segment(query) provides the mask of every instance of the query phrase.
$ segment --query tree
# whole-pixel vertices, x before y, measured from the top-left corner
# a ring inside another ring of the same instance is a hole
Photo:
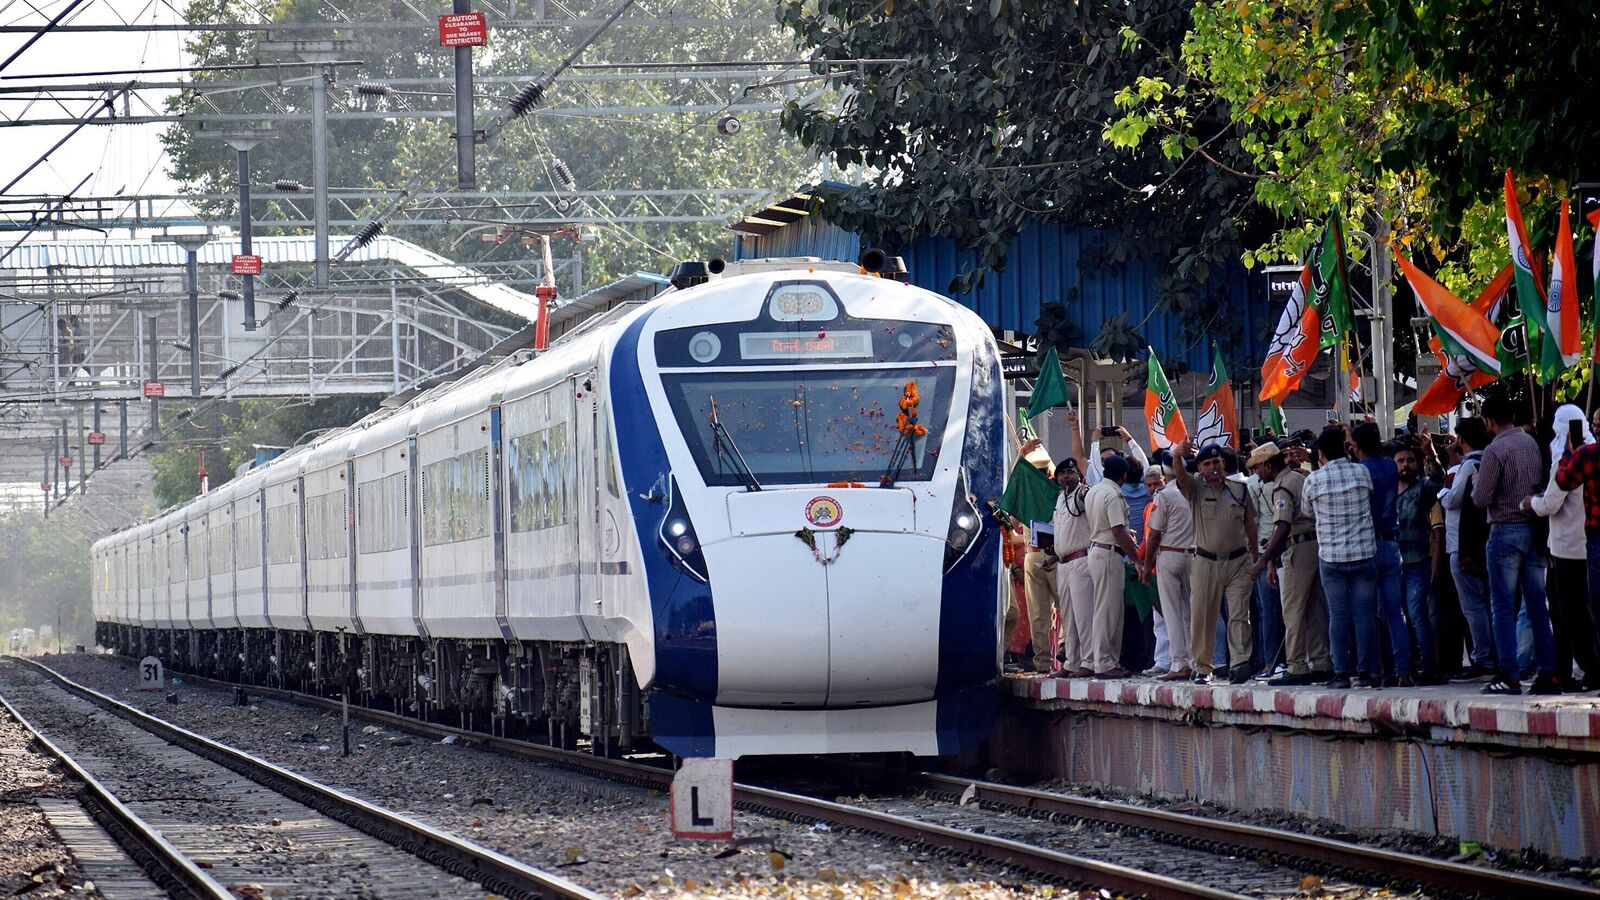
[[[89,550],[92,539],[87,530],[58,516],[47,521],[35,510],[0,518],[0,630],[7,641],[12,628],[56,628],[59,621],[63,646],[92,643],[93,627],[90,612],[90,573]]]
[[[1442,283],[1467,297],[1489,281],[1508,256],[1500,187],[1503,168],[1516,169],[1530,223],[1549,221],[1559,198],[1577,177],[1578,161],[1594,147],[1594,120],[1583,99],[1594,89],[1592,67],[1568,68],[1591,53],[1581,36],[1599,25],[1594,3],[1416,4],[1389,0],[1216,0],[1194,4],[1180,51],[1182,78],[1136,78],[1117,97],[1122,114],[1105,130],[1108,141],[1122,148],[1143,149],[1152,144],[1183,166],[1226,166],[1253,181],[1253,199],[1286,226],[1260,248],[1248,248],[1244,261],[1298,258],[1321,217],[1332,207],[1357,227],[1383,220],[1404,252],[1430,255]],[[1225,108],[1246,154],[1243,169],[1207,157],[1207,115]]]
[[[541,109],[505,127],[494,140],[477,147],[478,182],[483,190],[562,190],[566,182],[557,160],[579,190],[763,187],[785,192],[802,181],[812,166],[801,149],[779,138],[775,115],[745,116],[737,136],[718,134],[714,117],[703,112],[674,116],[572,116],[561,107],[651,105],[693,81],[689,74],[681,82],[577,84],[558,80]],[[448,190],[455,184],[453,121],[397,117],[331,123],[330,182],[334,187],[399,189],[418,181],[421,189]],[[449,107],[451,88],[402,86],[399,90],[443,93],[439,96],[357,97],[355,82],[388,83],[399,79],[451,75],[452,57],[426,29],[347,31],[339,36],[360,41],[361,68],[341,67],[329,96],[332,109],[395,110]],[[621,223],[598,227],[599,244],[585,245],[585,283],[590,286],[640,269],[663,272],[678,260],[724,254],[728,236],[720,222],[690,225]],[[518,89],[554,67],[585,34],[575,28],[492,29],[490,43],[474,54],[479,129],[504,110]],[[164,136],[174,177],[198,190],[231,191],[236,187],[236,159],[230,147],[178,124]],[[672,57],[687,60],[772,59],[791,55],[778,34],[705,27],[672,29]],[[310,124],[286,123],[252,152],[253,180],[264,185],[283,178],[311,184]],[[390,225],[390,232],[462,261],[528,258],[518,241],[485,245],[470,234],[473,222],[442,228]],[[197,88],[172,98],[173,110],[259,114],[264,102],[259,93],[199,94],[206,81],[236,80],[250,73],[197,73]],[[662,59],[661,31],[635,27],[607,31],[585,54],[584,60]],[[203,33],[188,46],[196,65],[248,62],[258,57],[255,34]],[[604,208],[528,209],[490,206],[461,213],[467,219],[608,217]],[[194,22],[255,19],[259,7],[232,0],[192,0],[185,15]],[[276,21],[324,21],[328,7],[316,0],[289,0],[271,8]],[[356,0],[339,5],[355,21],[415,16],[381,0]],[[275,90],[272,101],[278,112],[309,113],[311,92],[302,85]],[[717,18],[726,6],[709,0],[683,0],[673,6],[673,16]],[[566,7],[579,17],[602,18],[616,5],[612,0],[589,0]],[[516,76],[517,84],[491,83],[485,76]],[[210,212],[233,216],[232,203]],[[773,96],[763,88],[750,95],[757,99]]]
[[[293,447],[321,431],[348,425],[376,409],[381,398],[366,396],[342,396],[309,401],[250,400],[221,403],[197,423],[193,417],[173,425],[164,425],[163,449],[151,455],[156,471],[154,490],[159,507],[164,508],[187,501],[199,494],[199,454],[204,453],[209,485],[215,489],[233,478],[238,467],[254,460],[256,446]]]
[[[922,235],[946,236],[977,252],[983,264],[950,286],[957,293],[1004,266],[1009,243],[1031,222],[1054,222],[1105,229],[1108,238],[1088,265],[1114,266],[1139,256],[1170,262],[1158,288],[1158,303],[1195,326],[1223,334],[1234,327],[1227,315],[1222,272],[1272,229],[1251,199],[1251,177],[1235,173],[1248,164],[1221,106],[1198,111],[1207,131],[1204,150],[1223,166],[1182,166],[1155,146],[1137,145],[1115,153],[1102,140],[1106,125],[1118,116],[1118,90],[1143,79],[1182,84],[1187,74],[1177,58],[1191,2],[1171,0],[1131,3],[994,0],[986,4],[940,2],[896,4],[863,0],[784,0],[778,17],[814,57],[824,59],[905,58],[905,64],[850,70],[832,80],[838,94],[820,103],[790,105],[783,114],[783,126],[807,146],[842,167],[861,167],[865,182],[822,210],[825,216],[875,242],[906,241]],[[1102,333],[1102,345],[1126,344],[1124,333]]]

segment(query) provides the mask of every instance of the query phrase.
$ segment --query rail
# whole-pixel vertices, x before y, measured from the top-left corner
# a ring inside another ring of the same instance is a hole
[[[103,784],[30,722],[5,697],[0,697],[0,706],[75,779],[82,783],[93,806],[118,842],[145,870],[160,887],[177,897],[201,900],[233,900],[234,895],[169,842],[160,832],[132,811]]]
[[[20,660],[40,671],[67,690],[168,741],[222,765],[262,785],[409,852],[434,865],[483,885],[488,891],[511,896],[569,898],[576,900],[601,900],[602,896],[563,878],[547,873],[493,850],[477,845],[388,809],[360,799],[300,775],[241,750],[220,743],[149,714],[78,683],[35,660]],[[232,897],[224,890],[220,897]]]
[[[1020,811],[1078,818],[1120,828],[1148,831],[1188,843],[1234,848],[1309,863],[1331,872],[1353,872],[1458,894],[1531,898],[1597,898],[1600,893],[1580,884],[1355,844],[1286,830],[931,773],[886,774],[874,769],[871,774],[935,793],[960,795],[971,789],[974,800]],[[735,784],[735,800],[742,808],[796,819],[831,822],[864,831],[907,840],[1068,881],[1086,883],[1149,897],[1235,897],[1240,896],[1168,877],[881,812],[745,784]],[[358,713],[365,718],[428,736],[456,735],[501,752],[533,758],[552,765],[618,781],[665,790],[673,774],[662,768],[422,721],[402,714],[362,707]],[[246,686],[251,693],[333,711],[340,709],[340,702],[279,687]],[[239,687],[231,682],[187,674],[187,680],[223,687]]]

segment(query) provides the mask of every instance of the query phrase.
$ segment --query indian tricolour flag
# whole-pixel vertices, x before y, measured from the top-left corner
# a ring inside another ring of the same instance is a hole
[[[1152,445],[1157,448],[1168,447],[1183,441],[1188,437],[1187,429],[1172,390],[1153,348],[1149,348],[1145,410]]]
[[[1453,356],[1464,356],[1477,370],[1498,376],[1502,370],[1495,348],[1500,336],[1499,331],[1483,314],[1454,296],[1440,284],[1417,268],[1398,251],[1395,256],[1404,276],[1413,288],[1418,303],[1433,320],[1436,333],[1447,352]]]
[[[1505,174],[1505,214],[1515,290],[1519,308],[1531,327],[1536,329],[1541,335],[1548,332],[1548,325],[1545,320],[1545,304],[1532,256],[1532,249],[1516,196],[1512,171],[1508,168]]]
[[[1548,328],[1547,338],[1541,342],[1540,374],[1542,383],[1548,383],[1566,369],[1577,364],[1582,355],[1575,255],[1568,200],[1562,199],[1560,221],[1544,313]]]

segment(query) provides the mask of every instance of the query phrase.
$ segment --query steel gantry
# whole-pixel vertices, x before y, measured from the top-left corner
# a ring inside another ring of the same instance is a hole
[[[304,289],[313,260],[311,237],[257,237],[254,250],[263,260],[259,328],[246,330],[238,282],[226,264],[238,250],[238,238],[220,236],[197,249],[197,319],[190,328],[183,248],[149,240],[28,240],[0,266],[0,403],[144,400],[147,383],[160,383],[164,397],[189,397],[192,383],[200,384],[200,396],[246,397],[389,393],[463,365],[535,317],[536,298],[511,284],[535,284],[542,273],[534,259],[465,267],[397,238],[382,236],[341,263],[327,289]],[[569,291],[577,272],[571,259],[556,270]]]

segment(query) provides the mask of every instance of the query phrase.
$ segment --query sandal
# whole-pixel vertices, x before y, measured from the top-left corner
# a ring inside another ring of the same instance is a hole
[[[1488,695],[1521,695],[1522,691],[1519,681],[1507,681],[1504,677],[1498,677],[1483,688],[1481,693]]]

